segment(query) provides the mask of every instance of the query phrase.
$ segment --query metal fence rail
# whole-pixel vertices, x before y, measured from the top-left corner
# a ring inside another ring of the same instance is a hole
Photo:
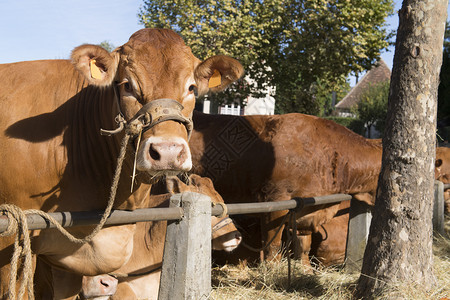
[[[113,210],[108,219],[106,225],[118,225],[139,222],[168,220],[168,235],[170,231],[177,233],[166,236],[166,241],[171,239],[173,246],[166,249],[177,249],[176,254],[164,255],[163,272],[165,280],[161,282],[160,294],[168,296],[159,299],[196,299],[199,294],[208,295],[210,288],[210,284],[204,284],[210,282],[210,257],[207,250],[211,240],[206,240],[201,243],[197,241],[200,232],[205,229],[204,222],[195,221],[198,216],[187,210],[189,206],[196,205],[199,199],[206,196],[193,193],[184,193],[171,196],[170,207],[166,208],[153,208],[137,209],[133,211]],[[231,204],[226,205],[227,215],[266,213],[284,210],[300,210],[304,207],[341,202],[352,199],[351,195],[343,194],[332,195],[304,198],[296,198],[289,200],[273,202],[266,202]],[[55,212],[49,214],[64,227],[68,227],[88,225],[95,225],[100,221],[103,211],[92,211],[88,212]],[[355,220],[353,226],[350,221],[348,236],[354,236],[355,243],[365,245],[370,224],[370,208],[365,207],[352,215],[356,207],[352,201],[350,220]],[[54,226],[39,215],[29,214],[27,218],[29,230],[52,228]],[[217,216],[222,214],[224,208],[218,205],[212,207],[207,201],[201,209],[204,213],[199,215],[212,215]],[[443,206],[443,190],[450,188],[450,184],[445,184],[436,181],[435,202]],[[0,216],[0,232],[5,231],[8,225],[8,220],[6,216]],[[177,297],[173,297],[173,287],[164,290],[163,286],[168,286],[174,282],[178,282],[177,289]],[[364,246],[359,248],[352,261],[356,263],[362,256]],[[189,270],[195,268],[201,264],[208,268],[201,272]],[[180,285],[180,280],[175,280],[180,274],[184,275],[182,282],[186,284]],[[193,249],[184,247],[192,244],[197,248]],[[444,215],[440,208],[437,215]],[[197,240],[196,243],[188,243],[189,240]],[[177,266],[175,272],[169,271],[174,269],[173,265]],[[348,239],[347,251],[351,244]],[[199,276],[207,276],[200,281]],[[356,228],[357,234],[354,228],[350,233],[350,227]],[[197,282],[202,282],[201,287]],[[172,230],[172,226],[177,226]]]
[[[137,209],[133,211],[117,210],[113,210],[107,220],[106,225],[121,225],[130,223],[150,221],[173,220],[181,219],[183,212],[182,208],[178,207],[174,208],[153,208]],[[64,227],[69,227],[91,225],[98,224],[104,211],[81,211],[79,212],[58,212],[50,213],[48,214]],[[26,216],[29,230],[45,229],[50,228],[54,228],[55,226],[39,215],[34,214],[30,214]],[[8,218],[5,216],[0,216],[0,232],[4,232],[8,226]]]
[[[296,198],[291,200],[274,202],[247,203],[235,204],[227,204],[228,215],[259,213],[265,213],[283,210],[295,209],[301,209],[302,207],[339,202],[352,199],[350,195],[342,194],[331,195],[307,198]],[[152,221],[173,220],[178,220],[182,218],[183,214],[183,209],[179,207],[173,207],[169,208],[151,208],[137,209],[133,211],[113,210],[106,223],[108,225],[121,225],[129,223]],[[55,219],[64,227],[69,227],[91,225],[95,225],[100,221],[103,211],[83,211],[79,212],[56,212],[48,214]],[[28,228],[32,230],[52,228],[56,227],[39,215],[31,214],[27,216]],[[6,216],[0,216],[0,232],[5,231],[8,225],[8,220]],[[212,215],[217,216],[222,214],[223,210],[222,206],[214,206],[211,211]]]

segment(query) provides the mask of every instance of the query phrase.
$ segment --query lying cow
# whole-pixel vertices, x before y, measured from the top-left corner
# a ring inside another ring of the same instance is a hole
[[[227,203],[278,201],[288,200],[294,197],[308,197],[341,193],[351,194],[359,200],[371,202],[376,191],[378,176],[380,169],[381,153],[376,146],[346,128],[328,120],[308,115],[294,114],[267,116],[245,116],[207,115],[194,111],[193,119],[195,126],[190,143],[193,162],[193,172],[212,179],[217,190]],[[302,235],[308,235],[319,230],[320,226],[330,220],[339,211],[339,203],[305,208],[297,214],[297,222]],[[281,231],[277,234],[278,228],[283,226],[282,221],[287,211],[269,213],[263,224],[263,242],[252,246],[263,246],[274,237],[273,243],[266,250],[266,257],[276,257],[281,245]],[[249,228],[244,228],[242,232],[246,243],[246,236],[244,232]]]
[[[113,299],[157,299],[159,286],[160,270],[162,260],[167,222],[162,220],[157,222],[149,222],[137,223],[134,235],[134,247],[130,260],[118,270],[114,271],[118,278],[118,287],[115,278],[109,275],[102,275],[90,277],[84,277],[82,281],[79,276],[54,269],[50,270],[53,274],[48,275],[49,269],[41,269],[41,273],[36,273],[36,277],[51,278],[51,284],[48,280],[43,282],[36,278],[37,293],[41,298],[58,299],[69,299],[78,293],[82,287],[82,297],[87,298],[93,298],[114,295]],[[223,203],[222,197],[216,192],[210,179],[200,177],[196,175],[190,175],[190,181],[191,185],[187,186],[175,177],[166,179],[166,185],[158,184],[152,187],[152,194],[149,202],[159,207],[168,207],[170,195],[189,191],[204,194],[210,197],[213,203]],[[212,232],[212,249],[217,250],[233,251],[239,244],[242,236],[228,217],[217,218],[213,216],[211,220]],[[48,292],[53,290],[53,294],[49,296]],[[72,282],[69,288],[66,282]],[[120,276],[127,273],[127,277]],[[46,277],[42,274],[47,272]]]
[[[234,59],[224,56],[214,56],[202,62],[194,56],[178,34],[166,29],[142,29],[133,34],[127,43],[110,53],[97,45],[83,45],[74,49],[70,60],[50,60],[23,62],[0,65],[0,103],[3,108],[0,114],[0,202],[16,205],[22,209],[39,209],[46,212],[61,211],[82,211],[106,209],[114,174],[125,132],[131,136],[132,143],[127,147],[113,208],[124,209],[135,209],[147,202],[152,182],[161,175],[173,175],[190,170],[192,163],[187,141],[192,127],[191,116],[195,102],[195,95],[223,89],[243,74],[242,66]],[[40,254],[45,261],[59,268],[86,275],[108,273],[122,266],[131,255],[134,225],[103,228],[90,243],[81,244],[70,241],[55,230],[34,231],[32,245],[34,253]],[[6,298],[11,284],[12,293],[16,281],[9,279],[13,237],[0,238],[1,270],[0,297]],[[71,234],[82,238],[92,231],[91,225],[70,229]],[[136,156],[137,175],[132,179],[134,160]],[[112,136],[100,136],[101,131]],[[2,206],[3,211],[14,208]]]

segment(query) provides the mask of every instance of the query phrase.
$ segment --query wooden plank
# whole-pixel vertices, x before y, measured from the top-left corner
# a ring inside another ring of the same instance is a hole
[[[434,231],[443,235],[445,234],[444,225],[445,221],[444,216],[444,208],[445,204],[444,195],[444,185],[443,183],[439,181],[435,181],[434,187],[434,195],[433,216],[432,220],[433,224],[433,229]]]
[[[351,201],[349,221],[346,250],[345,271],[349,273],[357,272],[361,271],[365,248],[367,243],[372,216],[370,206],[363,202],[353,199]]]
[[[158,300],[165,300],[198,299],[207,299],[211,291],[211,199],[207,196],[195,193],[184,193],[172,196],[170,203],[170,207],[182,207],[184,212],[183,218],[179,221],[172,221],[168,222],[164,252],[160,286]]]

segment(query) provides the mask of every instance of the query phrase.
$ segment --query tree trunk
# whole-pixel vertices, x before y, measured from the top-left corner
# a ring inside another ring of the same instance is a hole
[[[399,24],[390,89],[387,120],[383,143],[382,168],[380,174],[377,195],[369,237],[364,257],[362,271],[355,293],[355,297],[369,299],[388,291],[389,287],[399,284],[413,283],[427,289],[432,287],[435,283],[432,264],[432,218],[437,97],[439,74],[442,58],[443,40],[448,0],[405,0],[399,13]],[[401,295],[390,294],[395,297]]]

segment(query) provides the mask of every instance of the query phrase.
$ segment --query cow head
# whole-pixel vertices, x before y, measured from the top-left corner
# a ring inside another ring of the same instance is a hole
[[[231,219],[227,215],[219,217],[213,216],[211,218],[211,228],[212,250],[222,250],[230,252],[236,249],[242,240],[242,236]],[[172,194],[186,192],[194,192],[203,194],[209,196],[211,199],[212,203],[219,204],[224,204],[224,200],[215,189],[211,179],[199,176],[195,174],[191,174],[188,179],[190,185],[187,185],[182,182],[176,177],[170,177],[166,178],[166,186],[168,191]]]
[[[243,69],[239,62],[227,56],[214,56],[202,62],[193,55],[190,49],[175,32],[165,29],[142,29],[131,36],[128,42],[111,53],[96,45],[83,45],[75,49],[72,54],[72,60],[75,66],[92,85],[107,87],[112,86],[117,100],[119,115],[129,124],[136,120],[142,123],[143,129],[141,133],[136,132],[136,136],[142,135],[140,139],[136,138],[134,142],[137,149],[137,169],[146,172],[152,176],[174,174],[190,170],[192,165],[191,156],[188,144],[189,132],[192,128],[191,118],[195,103],[195,96],[210,91],[220,91],[243,75]]]

